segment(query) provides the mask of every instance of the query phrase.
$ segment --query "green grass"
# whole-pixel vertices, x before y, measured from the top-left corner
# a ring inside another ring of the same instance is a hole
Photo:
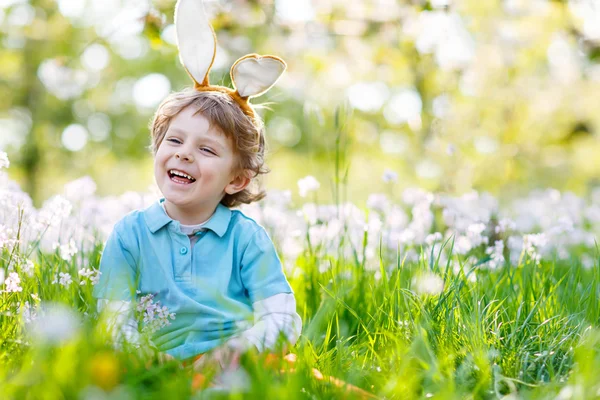
[[[474,267],[455,274],[451,265],[440,265],[434,256],[417,263],[405,263],[400,253],[391,267],[369,272],[357,259],[325,258],[318,248],[307,248],[305,254],[296,262],[303,273],[290,278],[304,324],[302,336],[293,351],[299,356],[296,372],[283,374],[264,366],[264,355],[249,355],[242,360],[252,383],[250,392],[231,394],[231,398],[342,398],[345,391],[312,378],[310,368],[317,368],[324,374],[343,379],[382,398],[500,398],[514,393],[521,398],[555,398],[560,391],[563,398],[594,398],[600,396],[600,335],[599,322],[600,266],[586,270],[574,260],[569,263],[546,261],[537,266],[524,257],[522,265],[509,265],[494,271]],[[199,397],[209,392],[191,393],[191,371],[174,362],[160,365],[154,352],[115,351],[111,346],[95,308],[91,284],[80,285],[78,278],[67,288],[51,283],[56,272],[70,272],[75,278],[79,267],[98,266],[101,247],[100,242],[94,251],[85,255],[79,254],[67,263],[56,254],[40,254],[32,278],[21,273],[23,292],[0,294],[0,390],[2,399],[90,398],[103,388],[115,398]],[[75,336],[61,343],[43,344],[31,337],[15,308],[26,301],[33,305],[32,292],[46,302],[60,302],[75,310],[82,322]],[[424,271],[434,273],[444,280],[444,291],[435,295],[418,294],[414,289],[413,278]],[[7,269],[9,259],[20,259],[4,248],[0,267]],[[320,273],[319,266],[325,260],[331,267]],[[452,262],[465,262],[460,257],[452,256]]]

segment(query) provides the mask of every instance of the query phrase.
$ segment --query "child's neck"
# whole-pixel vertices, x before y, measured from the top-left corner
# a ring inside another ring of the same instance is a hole
[[[191,212],[187,210],[177,206],[165,200],[162,204],[168,216],[174,220],[179,221],[183,225],[196,225],[201,224],[209,220],[216,210],[216,205],[214,208],[206,210],[198,210],[196,209]]]

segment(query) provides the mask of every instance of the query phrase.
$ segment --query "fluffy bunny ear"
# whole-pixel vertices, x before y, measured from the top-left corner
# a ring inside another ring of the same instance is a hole
[[[207,17],[202,0],[178,0],[175,9],[175,21],[177,41],[181,63],[194,81],[196,87],[209,85],[208,76],[216,54],[216,37]]]
[[[264,93],[272,87],[283,73],[287,67],[285,62],[277,56],[262,56],[255,54],[251,54],[238,59],[232,67],[230,72],[233,83],[238,93],[242,98],[246,98],[260,95]]]

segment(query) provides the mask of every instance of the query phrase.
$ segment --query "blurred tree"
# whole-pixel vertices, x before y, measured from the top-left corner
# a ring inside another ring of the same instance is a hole
[[[291,188],[302,173],[330,177],[334,168],[324,168],[335,156],[336,141],[335,108],[347,101],[355,111],[344,132],[349,136],[350,182],[358,181],[349,196],[364,198],[371,192],[384,190],[382,181],[373,178],[389,167],[400,173],[398,189],[415,184],[429,189],[462,192],[473,188],[502,193],[533,186],[545,186],[582,191],[596,180],[600,171],[598,127],[600,123],[595,98],[600,86],[598,10],[591,1],[512,0],[496,2],[437,0],[419,1],[341,0],[206,0],[206,6],[220,44],[210,81],[230,85],[229,68],[237,58],[250,52],[279,54],[288,62],[288,70],[275,89],[253,103],[264,103],[263,113],[272,154],[274,182]],[[109,0],[101,2],[56,0],[5,0],[0,3],[0,110],[0,147],[8,151],[18,176],[38,204],[64,182],[87,173],[97,180],[102,192],[143,189],[150,181],[141,171],[150,166],[148,124],[157,105],[169,92],[190,85],[188,77],[178,62],[173,25],[174,0]]]

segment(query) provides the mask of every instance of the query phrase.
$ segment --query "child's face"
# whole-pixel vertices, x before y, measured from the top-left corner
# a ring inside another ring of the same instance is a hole
[[[243,189],[250,181],[246,178],[236,177],[234,169],[236,158],[232,148],[232,141],[223,134],[218,127],[210,125],[209,121],[193,107],[189,106],[184,109],[172,119],[169,127],[155,155],[154,168],[156,182],[168,205],[174,207],[179,213],[191,215],[208,211],[212,212],[225,194],[233,194]],[[180,176],[182,174],[189,175],[192,179]]]

